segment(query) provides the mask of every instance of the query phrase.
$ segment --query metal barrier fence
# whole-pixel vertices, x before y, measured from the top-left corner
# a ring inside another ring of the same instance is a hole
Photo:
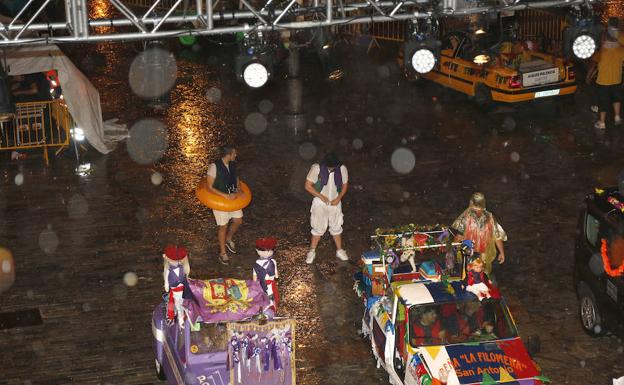
[[[16,150],[42,148],[45,161],[47,165],[49,161],[47,150],[50,147],[58,147],[57,153],[69,145],[70,131],[74,124],[73,120],[62,100],[58,99],[50,101],[16,103],[16,111],[12,120],[0,122],[0,150]]]
[[[522,40],[535,40],[541,38],[547,39],[550,42],[561,42],[563,38],[563,30],[565,26],[565,15],[538,9],[527,9],[529,10],[516,11],[515,16],[519,26],[519,35]],[[340,26],[339,29],[343,34],[362,35],[366,35],[375,40],[398,41],[404,41],[406,26],[407,21],[390,21],[377,23]],[[467,19],[447,17],[441,22],[442,32],[443,34],[451,30],[461,28],[465,28],[468,22]]]

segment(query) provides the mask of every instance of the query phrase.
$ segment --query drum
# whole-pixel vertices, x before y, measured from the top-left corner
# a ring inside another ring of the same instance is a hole
[[[207,179],[203,177],[196,189],[196,195],[202,204],[214,210],[230,212],[239,210],[249,205],[252,199],[252,195],[250,190],[246,183],[240,181],[242,195],[237,198],[238,199],[231,200],[216,194],[209,192],[207,188]]]

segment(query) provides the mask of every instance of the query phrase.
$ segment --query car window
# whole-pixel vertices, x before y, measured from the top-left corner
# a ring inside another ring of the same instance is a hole
[[[593,215],[587,213],[585,221],[585,232],[586,238],[589,244],[593,246],[597,245],[598,238],[599,222]]]
[[[513,337],[517,336],[517,332],[506,307],[501,301],[492,299],[480,301],[476,299],[459,302],[413,306],[409,308],[410,342],[413,347],[428,345],[438,345],[452,343],[469,343],[483,341],[489,341]]]
[[[228,337],[227,327],[223,324],[216,324],[198,323],[191,328],[190,337],[190,350],[192,354],[202,354],[216,352],[227,351]]]

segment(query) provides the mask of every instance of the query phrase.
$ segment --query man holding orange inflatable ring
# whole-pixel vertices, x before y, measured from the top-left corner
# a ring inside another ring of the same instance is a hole
[[[221,159],[209,165],[207,175],[207,184],[206,188],[209,192],[223,197],[230,200],[238,199],[240,192],[240,181],[237,175],[235,158],[237,157],[237,152],[234,146],[226,145],[221,148]],[[218,228],[218,238],[220,251],[219,260],[222,264],[229,265],[229,258],[226,251],[226,247],[231,253],[236,254],[235,244],[232,239],[242,222],[243,213],[241,209],[234,211],[221,211],[212,209]]]

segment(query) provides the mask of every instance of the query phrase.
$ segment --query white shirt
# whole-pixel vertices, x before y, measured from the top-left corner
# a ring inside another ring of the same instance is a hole
[[[211,163],[208,167],[207,175],[212,177],[212,178],[216,179],[217,172],[217,168],[215,163]],[[229,171],[229,163],[227,164],[224,163],[224,164],[228,171]]]
[[[339,194],[337,188],[335,184],[333,172],[330,172],[328,181],[326,185],[322,189],[320,193],[325,196],[330,200],[337,198]],[[306,179],[314,184],[318,181],[320,172],[320,164],[313,164],[310,169]],[[344,185],[348,183],[348,172],[346,166],[342,165],[340,167],[342,179],[342,184]],[[315,199],[321,199],[316,197],[315,197]]]

